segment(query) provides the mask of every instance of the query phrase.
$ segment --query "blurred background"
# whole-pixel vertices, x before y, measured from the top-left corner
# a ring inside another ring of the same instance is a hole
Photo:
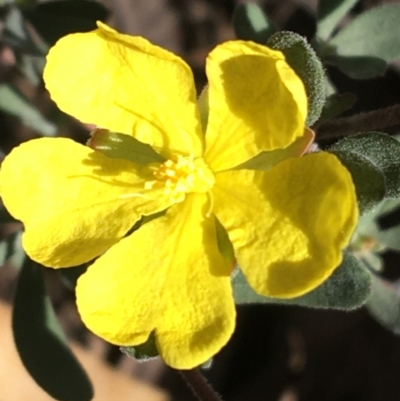
[[[256,305],[239,307],[236,333],[204,373],[226,401],[390,401],[400,399],[400,339],[376,323],[363,308],[353,312],[319,311],[297,307]],[[122,32],[143,36],[155,43],[180,55],[193,69],[198,91],[206,84],[204,65],[207,54],[216,44],[234,38],[231,22],[233,10],[240,1],[228,0],[102,0],[110,12],[108,23]],[[110,346],[86,331],[80,322],[74,303],[74,294],[61,283],[59,276],[49,270],[46,274],[46,285],[62,325],[84,365],[88,368],[97,390],[96,400],[194,400],[193,396],[177,373],[165,366],[159,359],[140,363],[122,354],[117,347]],[[73,138],[83,143],[88,139],[89,130],[78,122],[58,112],[50,100],[40,80],[35,81],[23,67],[19,56],[5,36],[3,23],[3,35],[0,44],[0,83],[12,83],[40,113],[33,121],[49,132],[56,129],[59,135]],[[17,271],[7,262],[0,270],[0,324],[0,401],[34,400],[34,385],[24,374],[13,346],[10,331],[10,306],[14,296]],[[400,102],[400,80],[398,67],[394,64],[383,78],[377,78],[367,81],[354,81],[332,67],[328,70],[339,91],[354,92],[358,100],[348,114],[372,110]],[[317,0],[264,0],[259,3],[280,29],[292,30],[311,39],[314,35]],[[38,137],[38,129],[8,109],[5,95],[0,89],[0,148],[4,155],[21,142]],[[392,280],[400,278],[400,262],[397,254],[387,252],[384,256],[386,263],[384,276]],[[353,11],[353,15],[380,4],[396,1],[361,0]],[[2,225],[1,238],[20,228],[17,223]],[[37,400],[51,400],[48,396],[37,390]],[[399,127],[392,127],[389,133],[399,133]],[[22,102],[20,108],[27,106]]]

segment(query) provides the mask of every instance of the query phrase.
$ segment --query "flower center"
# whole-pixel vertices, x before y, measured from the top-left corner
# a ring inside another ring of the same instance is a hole
[[[162,164],[156,163],[149,165],[155,180],[145,182],[145,189],[164,188],[164,193],[172,198],[175,204],[183,201],[187,193],[208,193],[213,186],[215,182],[213,173],[201,157],[195,159],[192,155],[188,156],[174,155],[168,160]]]

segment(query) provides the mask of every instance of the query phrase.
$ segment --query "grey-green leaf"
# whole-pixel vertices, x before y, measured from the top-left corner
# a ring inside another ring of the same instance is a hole
[[[34,380],[50,395],[60,401],[90,401],[93,396],[92,386],[85,372],[69,348],[65,336],[60,327],[49,299],[46,294],[42,274],[41,267],[27,259],[22,268],[17,287],[13,311],[12,324],[14,339],[17,349],[23,364]]]
[[[330,149],[330,153],[333,153],[349,171],[351,175],[356,189],[358,205],[361,215],[368,213],[374,209],[384,198],[386,191],[385,177],[383,172],[374,164],[365,157],[355,152]]]
[[[355,257],[349,253],[344,253],[344,257],[342,263],[327,281],[309,293],[300,297],[289,299],[280,299],[265,297],[257,294],[248,284],[244,276],[240,271],[233,277],[232,282],[234,293],[235,302],[238,304],[263,303],[297,305],[307,307],[326,309],[351,310],[359,307],[363,305],[370,294],[371,280],[370,274],[365,267],[361,265]]]
[[[400,4],[389,4],[374,8],[361,14],[351,22],[333,38],[330,42],[336,49],[337,56],[345,56],[354,57],[358,56],[363,57],[367,56],[374,57],[390,62],[400,58]]]
[[[400,197],[400,143],[394,138],[386,134],[378,132],[366,132],[343,139],[330,148],[333,150],[342,150],[360,154],[369,160],[384,173],[386,181],[386,192],[385,197],[390,198],[396,198]]]
[[[319,0],[318,4],[317,25],[317,35],[319,39],[326,40],[331,36],[334,30],[338,24],[357,2],[359,0]]]
[[[366,303],[366,307],[373,317],[385,327],[397,334],[400,334],[400,289],[398,283],[392,283],[377,276],[373,275],[372,278],[372,289],[371,294]]]
[[[376,238],[381,244],[390,249],[400,251],[400,226],[397,226],[392,228],[385,230],[378,231],[377,238]]]
[[[55,136],[57,132],[57,126],[46,119],[38,109],[16,88],[9,83],[0,84],[0,110],[12,115],[20,120],[24,124],[41,134],[47,136]]]
[[[295,71],[302,80],[306,89],[308,100],[308,108],[307,125],[310,126],[314,124],[320,116],[323,107],[325,103],[325,76],[324,69],[321,62],[312,48],[302,36],[292,32],[283,31],[275,33],[269,39],[266,45],[274,49],[281,50],[285,55],[287,62]]]
[[[341,56],[330,56],[325,59],[326,63],[335,65],[345,74],[354,79],[368,79],[384,75],[388,66],[386,61],[382,59],[372,56]]]
[[[237,39],[250,40],[261,44],[265,44],[267,40],[273,33],[277,31],[277,27],[275,25],[265,14],[259,5],[252,3],[246,3],[242,4],[239,4],[235,9],[233,16],[233,26]]]

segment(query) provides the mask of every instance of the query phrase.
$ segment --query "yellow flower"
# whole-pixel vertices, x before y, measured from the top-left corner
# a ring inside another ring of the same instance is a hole
[[[308,292],[323,282],[341,262],[341,250],[349,241],[357,216],[355,193],[350,174],[332,154],[319,153],[287,159],[264,171],[236,167],[267,151],[273,161],[288,156],[309,138],[304,132],[307,104],[303,84],[286,62],[282,53],[250,42],[230,41],[216,47],[207,58],[209,112],[206,130],[202,130],[191,71],[182,59],[140,38],[120,34],[100,22],[97,31],[66,36],[49,51],[44,77],[49,92],[60,108],[81,121],[131,136],[153,146],[167,161],[145,166],[114,158],[65,138],[45,138],[30,141],[13,150],[3,163],[0,175],[0,192],[7,209],[24,223],[23,247],[32,259],[53,268],[73,266],[98,258],[79,279],[76,291],[78,308],[84,322],[93,332],[114,344],[133,345],[144,343],[153,331],[161,357],[172,367],[186,369],[200,364],[219,351],[229,340],[235,326],[235,310],[230,281],[231,267],[223,259],[217,245],[216,217],[226,230],[233,245],[236,258],[252,287],[260,294],[277,297],[294,297]],[[126,235],[140,217],[168,209],[165,215],[149,222],[133,233]]]

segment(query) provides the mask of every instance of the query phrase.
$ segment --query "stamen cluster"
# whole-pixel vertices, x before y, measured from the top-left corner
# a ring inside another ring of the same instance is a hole
[[[150,189],[164,187],[164,193],[173,198],[174,203],[179,203],[184,200],[187,193],[205,193],[209,192],[215,183],[215,179],[213,174],[202,158],[196,158],[192,155],[186,156],[178,155],[174,155],[168,160],[161,164],[158,163],[150,166],[152,173],[156,180],[145,182],[145,189]]]

